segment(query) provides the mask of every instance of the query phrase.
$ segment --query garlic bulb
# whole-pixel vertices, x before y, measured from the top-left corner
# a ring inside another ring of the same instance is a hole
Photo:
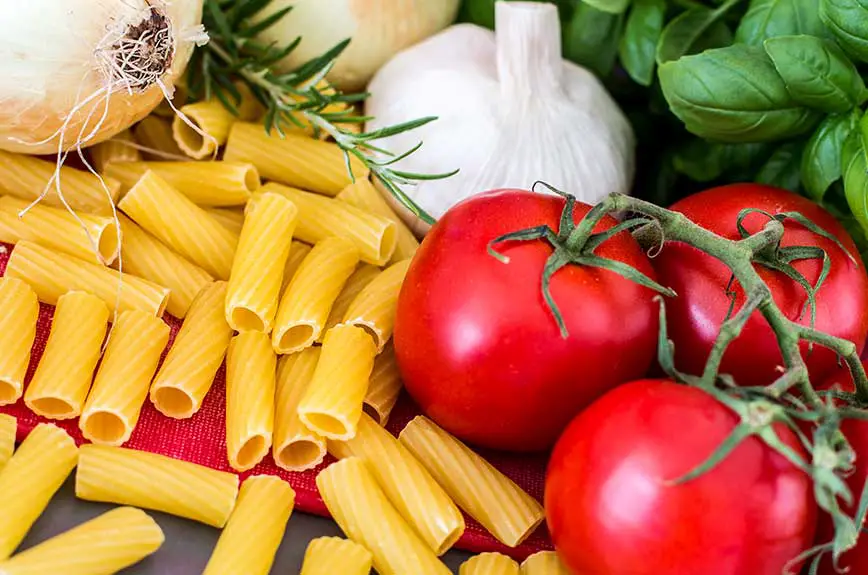
[[[145,116],[173,89],[173,83],[185,69],[195,43],[208,39],[200,24],[202,0],[0,0],[0,149],[22,153],[39,154],[52,153],[106,140]]]
[[[290,14],[262,33],[261,38],[266,41],[276,41],[284,45],[302,36],[302,41],[296,49],[279,64],[282,70],[290,70],[323,53],[345,39],[352,38],[351,42],[327,76],[328,80],[345,91],[362,90],[375,72],[397,52],[441,30],[453,22],[458,10],[459,0],[272,0],[259,17],[264,18],[286,7],[292,7]]]
[[[395,168],[409,172],[444,173],[459,168],[460,173],[448,179],[425,181],[404,191],[435,219],[463,198],[486,190],[507,187],[529,188],[539,179],[590,204],[612,192],[629,193],[634,170],[634,134],[624,114],[592,73],[561,58],[560,28],[557,8],[550,3],[496,2],[496,33],[470,24],[458,24],[397,55],[376,74],[368,89],[371,94],[366,103],[366,114],[373,117],[365,129],[373,130],[426,115],[440,118],[413,132],[400,134],[381,142],[387,150],[404,150],[423,140],[421,150],[395,164]]]

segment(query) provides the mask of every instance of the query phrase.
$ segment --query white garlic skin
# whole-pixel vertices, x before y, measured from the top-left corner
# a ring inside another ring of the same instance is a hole
[[[422,149],[394,165],[407,172],[442,173],[460,169],[459,174],[444,180],[424,181],[403,190],[434,218],[439,218],[452,205],[476,193],[499,188],[529,188],[538,180],[575,195],[582,202],[593,204],[612,192],[630,193],[635,165],[635,136],[626,117],[596,77],[586,69],[561,59],[558,15],[555,5],[524,2],[497,2],[497,34],[472,24],[458,24],[398,54],[377,73],[368,88],[371,95],[366,103],[366,114],[374,117],[365,128],[371,130],[426,116],[435,116],[439,119],[421,128],[383,140],[382,147],[400,153],[423,141]]]

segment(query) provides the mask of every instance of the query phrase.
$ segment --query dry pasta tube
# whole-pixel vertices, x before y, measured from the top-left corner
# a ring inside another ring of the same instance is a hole
[[[15,243],[21,240],[28,240],[57,251],[65,253],[96,264],[111,264],[118,255],[118,232],[113,218],[109,217],[82,213],[78,215],[78,220],[65,209],[36,205],[19,218],[19,214],[29,206],[30,202],[10,196],[0,196],[0,242]],[[82,228],[82,223],[87,230]]]
[[[363,263],[357,267],[347,280],[334,302],[323,330],[318,341],[321,341],[322,337],[327,330],[333,327],[341,322],[349,307],[352,302],[361,291],[383,271],[379,268],[372,265]]]
[[[39,424],[25,439],[0,473],[0,562],[13,553],[76,465],[78,453],[75,443],[62,429],[50,424]]]
[[[521,565],[521,575],[571,575],[566,567],[561,561],[556,552],[552,551],[542,551],[529,556]]]
[[[162,353],[169,339],[170,327],[160,319],[140,311],[127,311],[120,315],[110,334],[108,344],[79,422],[83,436],[92,442],[113,445],[121,445],[128,441],[138,421],[141,409]]]
[[[0,575],[40,575],[52,573],[67,575],[111,575],[137,563],[158,550],[164,541],[164,534],[156,522],[143,511],[128,506],[111,510],[93,519],[28,549],[4,562],[0,562]]]
[[[130,130],[125,130],[110,139],[95,145],[89,149],[90,155],[94,167],[100,174],[107,175],[104,171],[107,165],[111,163],[130,162],[134,162],[141,161],[142,157],[140,152],[135,146],[135,141]]]
[[[144,148],[143,154],[147,160],[163,160],[167,159],[178,160],[185,158],[184,154],[175,142],[172,135],[171,122],[150,114],[132,128],[135,139]]]
[[[220,366],[230,342],[232,331],[226,322],[223,307],[226,294],[226,283],[218,281],[204,288],[195,298],[183,323],[150,389],[150,398],[157,410],[169,417],[180,419],[188,418],[198,412]]]
[[[242,484],[235,508],[225,528],[222,532],[203,575],[268,575],[285,532],[286,525],[294,507],[295,493],[288,483],[275,476],[252,476]]]
[[[0,414],[0,473],[13,455],[15,445],[17,426],[17,421],[15,417],[5,414]]]
[[[312,246],[295,240],[293,240],[291,244],[289,255],[287,259],[283,274],[283,278],[281,288],[281,299],[292,279],[303,261],[312,250]]]
[[[292,186],[331,196],[335,196],[353,180],[348,171],[344,153],[336,144],[320,141],[301,134],[286,132],[283,137],[266,133],[261,124],[237,122],[231,127],[223,158],[228,161],[247,162],[255,164],[264,179],[274,180]],[[349,164],[355,179],[367,178],[369,169],[351,154]]]
[[[234,234],[239,236],[243,226],[244,218],[244,212],[242,209],[230,208],[210,208],[206,210],[209,215]]]
[[[423,416],[416,416],[401,432],[399,439],[418,459],[457,504],[505,545],[514,547],[521,543],[544,519],[544,512],[541,505],[512,481],[496,469],[483,458]]]
[[[123,214],[119,214],[123,239],[121,251],[124,271],[166,287],[171,290],[165,310],[177,318],[185,318],[195,296],[205,287],[214,281],[213,277],[200,267],[190,262],[137,225]]]
[[[396,244],[396,226],[392,221],[369,213],[344,202],[273,183],[267,183],[261,188],[262,192],[277,192],[289,198],[299,208],[299,218],[295,233],[296,238],[307,243],[314,244],[328,237],[336,236],[348,239],[354,243],[359,250],[362,261],[380,266],[386,264],[392,257]]]
[[[159,161],[155,162],[134,162],[110,163],[105,167],[104,174],[121,182],[124,191],[131,189],[146,171],[154,171],[170,185],[198,205],[214,207],[243,206],[260,186],[259,174],[253,164],[218,161],[199,162],[191,161]]]
[[[298,353],[281,357],[278,364],[276,397],[275,402],[275,430],[273,448],[273,456],[277,466],[290,471],[303,471],[317,466],[323,461],[326,451],[326,440],[306,427],[298,417],[298,405],[312,379],[320,354],[320,347],[309,347]]]
[[[233,114],[217,98],[184,105],[179,111],[198,128],[198,132],[178,115],[174,117],[172,124],[172,135],[179,148],[190,157],[197,159],[212,157],[216,154],[217,148],[225,143],[232,125],[239,121],[248,121],[257,118],[262,112],[262,107],[247,87],[242,84],[235,84],[241,96],[240,102],[235,103],[238,114]]]
[[[338,537],[319,537],[311,541],[306,550],[300,575],[369,575],[372,565],[372,555],[367,549],[349,540]]]
[[[490,552],[480,554],[470,558],[461,565],[459,571],[459,575],[520,575],[519,566],[514,560],[504,554]]]
[[[35,201],[46,189],[50,190],[42,201],[46,205],[64,208],[63,203],[57,193],[54,178],[56,168],[55,163],[43,160],[30,156],[0,151],[0,194],[7,194],[29,202]],[[111,178],[103,178],[103,183],[93,174],[63,165],[60,170],[60,183],[64,199],[73,210],[106,215],[111,214],[111,206],[117,199],[121,187],[119,182]]]
[[[231,466],[238,471],[250,470],[265,457],[272,445],[274,414],[276,358],[267,335],[259,332],[246,332],[235,336],[229,346],[226,363],[226,438],[228,459]]]
[[[225,308],[227,321],[233,329],[240,332],[251,331],[270,333],[275,320],[286,261],[289,255],[293,231],[296,224],[298,210],[291,201],[278,194],[264,194],[246,213],[231,271]]]
[[[318,475],[316,481],[320,493],[331,515],[349,538],[368,549],[372,553],[374,569],[381,575],[450,575],[450,571],[407,523],[389,501],[366,464],[360,458],[350,457],[329,466]]]
[[[0,405],[14,404],[21,397],[25,378],[31,355],[31,349],[35,339],[39,308],[37,296],[27,283],[13,277],[1,277],[0,282],[0,353]]]
[[[376,354],[376,348],[369,336],[361,329],[351,326],[336,326],[327,333],[324,339],[320,356],[312,379],[298,406],[299,418],[307,428],[329,439],[346,440],[355,436],[358,421],[362,414],[363,401]]]
[[[392,209],[380,193],[368,179],[359,179],[354,183],[350,184],[339,193],[336,198],[371,213],[388,219],[396,224],[396,247],[391,261],[396,262],[413,257],[419,246],[419,242],[413,233]]]
[[[90,387],[96,365],[99,359],[109,317],[109,310],[98,297],[82,292],[75,291],[62,295],[58,300],[45,350],[24,396],[25,403],[34,413],[52,419],[70,419],[80,415]]]
[[[75,486],[76,494],[80,499],[126,505],[163,512],[168,514],[186,518],[219,528],[225,525],[234,507],[238,491],[238,477],[234,474],[215,470],[199,465],[155,454],[117,447],[89,444],[81,446]]]
[[[347,239],[332,237],[317,243],[300,265],[280,301],[272,339],[275,351],[282,354],[293,353],[311,345],[316,341],[322,332],[334,302],[359,260],[359,253],[355,246]]]
[[[132,275],[119,273],[111,269],[51,251],[31,242],[21,241],[15,247],[7,263],[6,277],[18,278],[29,284],[41,301],[51,305],[56,305],[60,297],[67,292],[78,290],[93,294],[101,299],[114,314],[136,308],[161,318],[168,301],[169,289]]]
[[[403,386],[395,355],[394,348],[391,341],[376,358],[369,382],[368,390],[364,399],[364,411],[374,419],[380,426],[385,426],[398,399]]]
[[[344,315],[343,323],[360,327],[369,332],[377,344],[378,350],[382,351],[392,335],[396,314],[398,295],[410,264],[411,260],[407,260],[394,264],[386,269],[369,283],[352,302]]]
[[[451,548],[464,532],[465,524],[460,510],[424,467],[396,438],[366,415],[362,413],[355,437],[346,441],[330,441],[328,447],[330,453],[338,458],[358,457],[366,463],[391,503],[429,547],[439,556]]]
[[[217,278],[225,280],[229,278],[233,259],[239,238],[217,222],[205,211],[172,187],[155,172],[149,171],[131,188],[118,205],[132,220],[173,249]]]

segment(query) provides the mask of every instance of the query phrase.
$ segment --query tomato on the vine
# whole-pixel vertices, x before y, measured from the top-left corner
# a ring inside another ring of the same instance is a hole
[[[451,208],[431,229],[413,260],[400,293],[394,336],[396,355],[407,390],[428,416],[453,434],[476,445],[516,452],[548,449],[573,416],[612,386],[644,375],[655,355],[659,308],[653,300],[654,292],[609,270],[570,264],[558,270],[551,279],[551,293],[560,310],[569,336],[563,337],[541,290],[543,269],[554,248],[544,240],[499,243],[496,249],[510,260],[506,264],[487,252],[490,242],[503,234],[544,224],[557,231],[565,199],[521,190],[499,190],[475,196]],[[597,248],[594,254],[623,262],[650,277],[655,274],[637,242],[626,232],[617,234]],[[577,202],[573,218],[577,223],[591,207]],[[604,231],[617,223],[607,216],[595,230]]]
[[[811,231],[798,222],[786,219],[781,246],[808,246],[822,248],[831,260],[831,270],[816,295],[816,329],[854,342],[861,350],[868,335],[868,278],[854,242],[831,214],[810,200],[784,190],[757,184],[736,184],[715,188],[689,196],[671,206],[671,210],[682,213],[695,223],[726,238],[740,239],[736,217],[745,208],[756,208],[773,215],[789,212],[798,212],[838,239],[855,261],[834,242]],[[745,294],[736,281],[730,286],[731,270],[715,258],[683,243],[668,242],[653,261],[660,283],[675,290],[679,295],[666,301],[669,336],[674,341],[676,366],[687,373],[700,374],[732,302],[731,293],[735,296],[734,311],[745,302]],[[779,375],[783,362],[773,330],[758,311],[751,316],[739,337],[728,346],[719,372],[731,374],[740,385],[768,385]],[[755,264],[755,268],[771,290],[773,299],[788,318],[810,326],[811,310],[805,308],[807,293],[797,282],[780,272]],[[832,351],[816,346],[810,354],[807,343],[802,341],[802,352],[812,378],[821,379],[836,367],[836,356]],[[795,260],[792,264],[813,286],[820,275],[823,264],[821,258]],[[759,213],[752,213],[743,221],[747,232],[754,233],[762,229],[769,218]]]
[[[676,481],[705,461],[733,430],[740,418],[731,410],[703,390],[665,380],[640,380],[616,387],[575,418],[556,445],[549,464],[545,493],[546,518],[555,546],[566,565],[576,574],[616,575],[780,575],[789,562],[812,545],[817,513],[810,476],[754,436],[746,439],[713,468],[698,477],[680,483]],[[785,444],[806,458],[796,435],[783,425],[775,424],[775,430]]]

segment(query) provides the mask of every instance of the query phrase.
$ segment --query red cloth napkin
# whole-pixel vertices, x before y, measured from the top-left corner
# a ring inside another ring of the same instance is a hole
[[[214,383],[199,412],[189,420],[177,420],[162,416],[148,400],[143,408],[139,422],[130,440],[124,447],[156,453],[226,471],[232,472],[227,460],[225,438],[225,366],[219,370]],[[517,548],[507,548],[494,539],[488,532],[472,519],[465,517],[467,521],[467,529],[456,547],[473,552],[497,551],[508,554],[520,560],[537,551],[553,548],[545,526],[541,527]],[[242,474],[242,478],[252,474],[265,474],[278,475],[290,483],[296,492],[296,509],[328,517],[328,512],[316,488],[315,479],[318,471],[334,460],[329,457],[319,468],[302,473],[288,472],[278,468],[269,455],[259,466]],[[542,501],[546,458],[542,456],[520,456],[494,452],[481,452],[489,461],[534,497]],[[41,304],[37,332],[27,377],[28,383],[43,352],[48,336],[54,307]],[[48,421],[34,414],[20,401],[13,405],[0,407],[0,412],[15,416],[18,420],[18,439],[22,440],[39,422]],[[409,420],[420,413],[418,408],[408,397],[403,396],[393,411],[387,428],[396,435]],[[78,428],[78,419],[53,422],[66,430],[79,444],[85,442]],[[167,315],[166,319],[172,328],[171,344],[180,326],[180,321]],[[0,277],[4,273],[9,254],[0,254]],[[10,252],[13,246],[6,245]]]

